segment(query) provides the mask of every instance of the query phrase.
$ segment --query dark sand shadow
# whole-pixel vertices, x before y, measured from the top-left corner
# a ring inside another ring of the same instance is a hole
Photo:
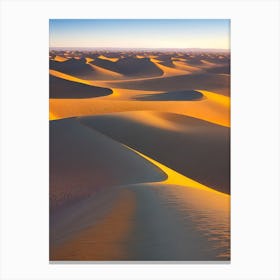
[[[111,89],[107,88],[98,87],[84,84],[67,80],[53,76],[50,75],[49,82],[49,97],[52,98],[58,98],[62,99],[73,98],[77,99],[84,98],[91,98],[95,97],[106,96],[112,94],[113,92]]]
[[[127,89],[145,90],[166,91],[178,91],[185,90],[202,89],[210,91],[214,91],[221,94],[229,96],[230,92],[229,88],[230,82],[230,77],[224,75],[220,75],[209,73],[195,73],[197,74],[175,76],[167,77],[156,77],[152,79],[140,80],[124,81],[120,81],[108,82],[108,85],[112,87],[119,87]]]
[[[179,131],[164,129],[155,125],[142,122],[143,114],[136,112],[128,112],[126,113],[117,113],[95,116],[83,117],[79,118],[82,123],[142,153],[186,176],[219,191],[226,193],[230,193],[230,155],[229,128],[224,127],[194,118],[171,113],[152,112],[162,121],[167,121],[172,127],[180,126]],[[150,115],[147,113],[148,120]],[[132,114],[133,118],[129,118]]]
[[[128,76],[151,77],[159,76],[163,75],[163,71],[159,68],[152,62],[151,62],[149,58],[139,58],[141,59],[131,57],[128,57],[124,58],[120,58],[118,61],[114,62],[107,60],[98,58],[91,62],[92,65],[95,65],[111,71],[117,72],[124,75]]]
[[[203,94],[197,91],[193,90],[186,90],[182,91],[176,91],[161,93],[157,94],[153,94],[141,95],[135,97],[134,100],[145,101],[194,101],[203,99]]]
[[[66,74],[75,76],[81,78],[88,79],[92,79],[95,75],[94,71],[90,65],[86,63],[85,59],[76,59],[72,58],[66,61],[62,62],[61,62],[50,60],[49,68],[52,70],[58,71]]]

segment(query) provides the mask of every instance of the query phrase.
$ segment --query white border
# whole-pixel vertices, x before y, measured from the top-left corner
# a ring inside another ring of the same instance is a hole
[[[1,279],[130,279],[267,279],[279,279],[279,167],[279,37],[279,1],[273,1],[145,1],[18,1],[9,0],[1,2],[1,247]],[[210,264],[199,265],[187,264],[152,265],[148,264],[112,265],[91,265],[85,264],[53,265],[48,262],[48,77],[48,18],[231,18],[232,66],[232,262],[226,265]]]

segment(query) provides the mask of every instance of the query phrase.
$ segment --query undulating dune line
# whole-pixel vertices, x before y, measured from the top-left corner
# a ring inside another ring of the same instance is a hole
[[[93,70],[94,70],[95,74],[95,79],[97,80],[101,80],[116,79],[120,79],[125,76],[120,73],[103,68],[93,64],[89,63]]]
[[[162,61],[155,59],[151,58],[150,60],[159,68],[163,71],[163,77],[173,76],[180,75],[189,74],[192,72],[185,70],[187,69],[180,69],[176,68],[174,64],[172,62],[168,63],[168,64],[163,61]]]
[[[106,115],[78,118],[81,122],[108,136],[137,150],[180,172],[181,173],[215,189],[226,193],[230,193],[229,184],[229,129],[224,127],[200,120],[177,114],[162,112],[155,112],[142,111],[138,112],[129,112],[115,113]]]
[[[148,77],[159,76],[163,75],[163,71],[148,58],[143,58],[128,57],[124,58],[121,58],[116,61],[113,61],[105,59],[98,58],[91,62],[91,64],[101,67],[114,72],[118,72],[119,73],[127,76],[128,77],[136,77],[141,78]]]
[[[155,183],[150,182],[142,184],[136,183],[131,184],[122,182],[110,188],[102,188],[101,192],[94,191],[94,186],[85,190],[84,196],[80,197],[82,190],[60,197],[61,193],[77,191],[71,177],[72,171],[62,178],[72,181],[72,187],[67,184],[65,189],[58,192],[57,186],[53,188],[52,193],[56,193],[60,200],[55,197],[51,197],[51,222],[52,226],[51,237],[53,247],[51,247],[51,259],[56,260],[205,260],[210,257],[215,260],[228,259],[229,226],[228,221],[229,196],[220,192],[213,190],[181,174],[128,146],[122,146],[135,154],[141,171],[149,163],[154,166],[154,171],[148,169],[150,180],[155,179]],[[87,161],[92,160],[91,154],[85,154],[84,150],[88,150],[89,146],[95,145],[94,152],[98,150],[111,152],[108,145],[116,146],[117,142],[99,134],[100,144],[96,145],[96,130],[89,129],[74,119],[68,120],[55,121],[61,126],[55,128],[60,132],[52,135],[61,138],[72,138],[71,142],[67,146],[64,139],[60,139],[63,150],[61,146],[56,147],[52,156],[70,163],[74,153],[78,153],[80,159],[75,165],[81,164],[80,160]],[[149,215],[137,214],[138,208],[134,205],[139,205],[141,212],[143,198],[145,207],[153,209],[155,202],[159,207],[158,211],[162,214],[157,214],[156,221],[162,225],[154,228],[154,234],[145,231],[136,238],[134,233],[137,227],[150,224]],[[111,174],[116,168],[115,163],[103,165],[99,157],[93,160],[99,167],[93,169],[107,170],[107,174]],[[134,170],[130,162],[122,161],[122,167],[128,172],[118,176],[126,179],[130,167]],[[183,244],[184,250],[178,248],[176,242],[178,235]],[[202,243],[205,247],[202,251],[195,253],[193,246],[199,247]],[[170,224],[174,223],[174,216],[182,220],[179,224],[175,223],[170,230]],[[62,171],[56,167],[51,173],[56,175]],[[141,248],[130,251],[134,246],[138,247],[139,239],[141,240]],[[168,248],[172,249],[172,253],[167,255],[163,253]],[[184,204],[183,209],[173,200],[177,200]],[[187,219],[183,218],[181,211],[188,213]],[[217,242],[217,237],[226,239],[222,243]],[[68,125],[75,126],[76,130],[69,129]],[[112,231],[111,225],[116,229],[116,236]],[[88,134],[86,139],[80,130]],[[146,197],[152,191],[152,199]],[[89,165],[85,172],[90,174]],[[61,166],[70,169],[63,162]],[[139,176],[140,182],[146,178]],[[166,213],[171,208],[172,215]],[[160,241],[162,248],[156,247]],[[203,213],[198,212],[202,207]],[[204,225],[206,219],[208,226]],[[189,223],[193,224],[190,229]],[[93,139],[89,138],[91,133]],[[100,145],[105,145],[102,149]],[[167,230],[162,232],[162,228]],[[127,244],[123,240],[128,240]],[[151,250],[154,246],[156,250]],[[169,241],[165,242],[166,237]]]
[[[207,91],[196,90],[197,92],[201,92],[205,98],[203,98],[199,101],[164,101],[139,101],[134,99],[145,94],[154,94],[161,93],[158,91],[147,91],[120,89],[113,89],[113,94],[106,96],[106,98],[100,97],[93,99],[50,99],[50,112],[55,115],[57,119],[78,116],[105,114],[116,112],[131,111],[163,111],[173,113],[178,113],[184,115],[193,117],[224,126],[229,127],[230,123],[230,116],[229,111],[230,101],[229,97]],[[134,98],[133,102],[130,101]]]
[[[94,72],[93,70],[88,63],[86,59],[81,59],[71,58],[65,61],[60,61],[50,60],[49,68],[52,70],[58,71],[63,73],[90,80],[90,79],[94,79]]]
[[[152,79],[144,79],[142,80],[138,79],[126,81],[108,81],[106,82],[108,86],[113,87],[130,89],[147,90],[163,90],[167,91],[182,90],[189,90],[196,89],[207,90],[229,96],[229,77],[226,75],[220,75],[209,73],[195,73],[191,75],[188,74],[184,75],[161,77],[156,77]]]
[[[50,54],[50,249],[50,261],[230,261],[230,54],[222,52],[126,51],[88,51],[52,50]]]

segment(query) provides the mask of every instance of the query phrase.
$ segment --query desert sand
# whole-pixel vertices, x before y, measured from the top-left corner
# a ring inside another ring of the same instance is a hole
[[[88,51],[51,51],[50,57],[50,261],[57,261],[140,261],[230,261],[230,57],[228,53],[137,51],[116,52]]]

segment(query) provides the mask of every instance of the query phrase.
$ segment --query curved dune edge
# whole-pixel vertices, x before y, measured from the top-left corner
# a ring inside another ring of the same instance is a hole
[[[104,79],[107,78],[107,79],[110,78],[123,78],[124,76],[123,74],[110,70],[106,69],[96,65],[94,65],[90,63],[87,63],[90,65],[97,75],[97,79],[98,77],[98,75],[102,77],[102,75]]]
[[[58,55],[57,54],[53,60],[59,62],[64,62],[68,60],[69,59]]]
[[[91,217],[90,223],[81,226],[78,231],[73,233],[73,229],[81,219],[70,219],[68,224],[63,229],[64,242],[55,244],[54,240],[50,247],[50,257],[51,261],[82,260],[93,261],[102,260],[106,261],[115,260],[169,260],[165,258],[176,260],[205,260],[201,257],[211,260],[228,260],[230,247],[229,242],[229,215],[230,195],[225,194],[208,187],[177,172],[155,160],[120,142],[113,140],[128,149],[153,165],[167,175],[167,179],[159,179],[154,182],[123,184],[116,187],[117,195],[113,195],[114,200],[110,202],[111,208],[108,212],[99,214],[102,209],[97,209],[97,216],[93,216],[86,206],[83,216]],[[156,233],[152,229],[151,220],[157,222]],[[158,250],[158,244],[162,246],[163,250]],[[63,217],[55,222],[60,223]],[[95,201],[89,201],[91,206]],[[135,233],[140,233],[141,239]],[[139,216],[139,207],[142,211]],[[195,231],[189,230],[191,228]]]
[[[229,129],[221,126],[215,125],[205,121],[172,113],[149,111],[135,111],[98,115],[78,118],[80,122],[119,142],[129,146],[176,171],[213,189],[226,193],[230,193],[229,170]]]
[[[149,101],[145,101],[145,106],[143,101],[136,101],[132,103],[128,101],[119,101],[117,100],[113,102],[112,99],[104,100],[103,97],[98,97],[99,100],[79,99],[80,100],[68,99],[50,99],[50,107],[51,111],[56,117],[56,119],[60,119],[72,117],[78,117],[103,114],[133,111],[164,111],[170,113],[176,113],[206,121],[215,124],[226,127],[230,127],[230,117],[228,112],[224,113],[225,109],[222,106],[207,100],[202,100],[203,104],[197,104],[197,106],[193,103],[199,101],[187,101],[179,107],[176,106],[177,101],[171,101],[161,102],[161,106],[157,106],[159,102]],[[113,93],[111,98],[118,96]],[[191,104],[186,104],[188,102]]]
[[[154,63],[149,59],[140,59],[128,57],[124,58],[121,58],[114,62],[109,59],[103,59],[100,57],[91,62],[91,64],[110,71],[116,72],[126,77],[126,80],[131,80],[138,79],[140,80],[148,78],[149,79],[156,77],[160,77],[163,75],[163,71]],[[111,80],[109,77],[107,81]],[[114,79],[111,81],[116,81]],[[125,79],[120,79],[121,81]]]
[[[178,75],[170,76],[165,76],[142,78],[137,78],[126,80],[116,80],[108,81],[110,80],[103,81],[107,87],[118,88],[123,88],[130,89],[164,91],[187,90],[191,90],[195,89],[206,90],[229,96],[230,94],[229,79],[229,75],[219,75],[205,72],[198,71],[191,74]]]
[[[195,90],[202,93],[206,98],[199,101],[183,101],[179,102],[175,101],[144,101],[134,101],[132,102],[129,100],[140,93],[149,94],[155,94],[159,92],[153,92],[115,88],[112,88],[113,94],[93,100],[89,99],[81,99],[77,100],[67,99],[50,99],[50,111],[55,115],[57,119],[80,116],[86,116],[119,112],[132,111],[163,111],[185,115],[216,124],[227,127],[230,127],[230,115],[229,111],[230,103],[230,97],[203,90]]]
[[[101,188],[108,188],[120,185],[157,181],[165,180],[166,174],[159,169],[153,164],[113,139],[83,124],[75,118],[63,119],[65,120],[51,121],[50,126],[50,204],[52,209],[67,203],[72,200],[76,200],[94,193]]]
[[[112,99],[106,101],[102,100],[91,100],[81,99],[77,100],[69,99],[51,99],[50,101],[52,113],[56,116],[56,119],[60,119],[72,117],[76,117],[111,113],[127,111],[163,111],[180,114],[192,117],[225,127],[230,127],[230,123],[229,114],[223,115],[215,110],[225,110],[221,106],[214,103],[206,104],[207,100],[200,102],[206,102],[197,107],[193,105],[193,103],[198,101],[191,101],[192,104],[185,104],[178,109],[172,102],[167,102],[158,108],[155,109],[155,103],[152,101],[146,101],[144,106],[142,106],[141,101],[137,101],[133,104],[128,104],[128,101],[116,102],[112,102]],[[93,107],[94,104],[97,107]]]
[[[200,92],[210,100],[224,107],[228,108],[228,111],[230,108],[230,97],[223,95],[208,91],[204,90],[196,90]]]
[[[49,98],[52,99],[78,99],[83,98],[87,99],[105,96],[112,94],[114,92],[109,88],[99,87],[97,86],[84,84],[82,83],[72,81],[62,78],[51,75],[49,77]]]
[[[99,59],[107,60],[113,62],[115,62],[119,60],[119,58],[110,58],[103,55],[98,56]]]
[[[160,169],[167,175],[167,179],[158,183],[161,184],[175,185],[180,186],[193,188],[202,190],[216,193],[217,194],[222,196],[229,197],[230,195],[223,193],[208,187],[207,186],[200,183],[181,174],[170,168],[151,158],[126,145],[123,144],[124,146],[133,151],[139,155],[153,164]],[[158,184],[156,183],[158,182],[153,182],[153,184]]]
[[[93,83],[91,81],[82,79],[68,74],[63,73],[59,71],[50,69],[49,71],[50,75],[60,78],[70,81],[76,82],[88,85],[93,85]]]
[[[172,76],[183,75],[191,73],[191,72],[181,69],[172,68],[167,66],[165,66],[159,63],[161,61],[151,58],[150,60],[159,68],[163,71],[163,75],[160,77],[167,77]]]
[[[183,219],[182,223],[189,223],[197,231],[196,236],[204,235],[197,243],[201,249],[201,241],[209,243],[203,243],[203,250],[209,249],[214,255],[213,259],[228,259],[228,246],[229,214],[228,209],[230,201],[230,195],[225,194],[210,188],[175,171],[130,147],[122,144],[124,146],[142,158],[148,161],[167,175],[167,179],[152,182],[121,185],[115,190],[119,191],[119,196],[114,196],[115,198],[112,205],[112,209],[98,220],[93,220],[93,223],[82,227],[79,231],[74,234],[70,234],[61,244],[52,246],[50,252],[50,257],[52,261],[75,260],[129,260],[141,258],[143,252],[145,259],[149,259],[149,247],[158,243],[157,239],[153,239],[148,227],[150,227],[146,215],[138,216],[135,215],[138,208],[144,209],[147,204],[151,206],[150,196],[150,192],[154,193],[154,197],[169,207],[175,209],[177,218]],[[160,215],[155,215],[155,219],[160,217],[161,222],[158,222],[167,230],[170,221],[170,217],[165,217],[165,213],[162,213],[163,208],[154,208]],[[175,228],[162,234],[173,238],[171,244],[173,246],[176,239],[176,232],[181,231],[182,227],[177,227],[174,223]],[[141,241],[134,237],[134,231],[137,226],[143,227],[144,237]],[[138,251],[133,252],[126,247],[126,241],[133,246],[140,246],[146,248],[138,256]],[[190,237],[186,237],[180,240],[182,246],[190,243]],[[160,259],[164,259],[165,254],[156,251],[156,258]],[[163,242],[163,246],[169,248],[167,243]],[[219,241],[222,235],[226,235],[226,239],[223,238]],[[71,228],[74,223],[70,223],[70,232],[72,232]],[[180,255],[176,253],[176,258]],[[149,194],[149,199],[146,198]],[[161,206],[157,204],[156,207]],[[218,253],[214,252],[216,249]]]
[[[176,68],[176,69],[180,70],[184,70],[184,71],[193,73],[196,72],[201,71],[201,68],[189,65],[188,65],[183,61],[179,60],[181,61],[174,60],[172,61]]]

